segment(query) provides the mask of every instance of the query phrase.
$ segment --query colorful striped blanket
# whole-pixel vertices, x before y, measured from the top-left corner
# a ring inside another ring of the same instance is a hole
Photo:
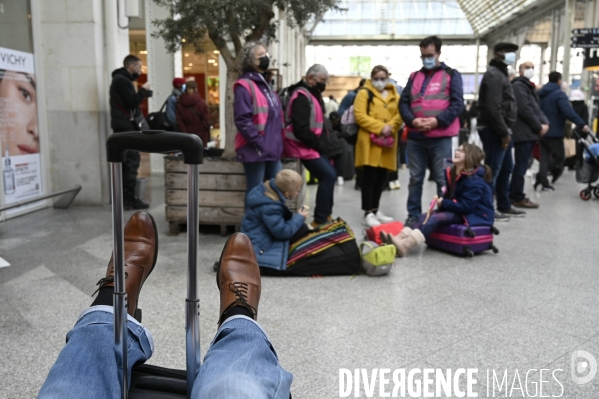
[[[299,260],[319,253],[336,245],[355,239],[355,235],[347,223],[340,218],[323,225],[312,231],[305,237],[290,245],[287,267],[289,267]]]

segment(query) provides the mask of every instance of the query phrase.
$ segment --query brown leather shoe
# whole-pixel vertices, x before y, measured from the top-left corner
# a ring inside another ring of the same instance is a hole
[[[217,285],[220,291],[220,317],[218,322],[219,326],[226,318],[226,314],[228,310],[235,306],[242,306],[248,309],[251,313],[254,320],[256,320],[261,291],[261,280],[259,267],[257,262],[252,244],[248,236],[242,233],[234,233],[227,241],[222,252],[217,273]]]
[[[519,201],[512,201],[512,205],[516,207],[522,208],[533,209],[539,208],[539,204],[533,202],[528,198],[523,199],[525,200]]]
[[[140,211],[133,214],[127,223],[124,228],[124,243],[125,281],[125,288],[127,295],[127,311],[129,315],[134,316],[137,308],[138,299],[141,288],[143,284],[155,266],[158,252],[158,238],[156,226],[154,220],[150,214],[144,211]],[[105,287],[114,287],[114,263],[112,255],[108,265],[106,276],[97,283],[99,289]]]

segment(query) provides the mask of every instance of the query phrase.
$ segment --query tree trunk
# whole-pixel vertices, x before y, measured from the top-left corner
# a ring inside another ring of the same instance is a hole
[[[229,69],[228,68],[226,80],[226,91],[224,100],[225,102],[225,126],[226,136],[223,157],[232,158],[236,156],[235,149],[235,138],[237,131],[237,129],[234,123],[234,110],[233,106],[234,96],[234,85],[237,80],[239,75],[238,71]]]

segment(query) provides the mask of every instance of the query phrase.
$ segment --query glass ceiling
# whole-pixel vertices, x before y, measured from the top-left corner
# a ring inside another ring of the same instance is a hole
[[[330,11],[325,14],[323,21],[319,23],[313,33],[312,38],[343,37],[354,38],[358,36],[364,37],[389,36],[399,37],[412,36],[420,37],[429,35],[452,36],[468,36],[474,33],[466,16],[460,7],[457,0],[342,0],[339,6],[346,11]]]
[[[540,0],[457,0],[463,11],[468,17],[474,31],[480,35],[487,33],[494,27],[510,19],[515,14],[539,1]]]

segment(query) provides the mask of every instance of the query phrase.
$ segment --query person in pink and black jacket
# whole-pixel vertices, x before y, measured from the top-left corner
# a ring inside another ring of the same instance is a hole
[[[283,113],[278,96],[272,89],[263,76],[269,68],[269,57],[266,51],[266,46],[261,42],[247,42],[243,49],[242,64],[242,73],[234,88],[234,120],[237,130],[235,145],[238,160],[243,163],[247,181],[246,194],[258,185],[275,177],[281,169],[281,164],[280,160],[283,149]]]
[[[421,40],[420,47],[423,68],[412,73],[401,95],[399,108],[401,116],[408,128],[408,140],[406,151],[410,172],[409,193],[407,207],[408,213],[407,226],[414,225],[422,211],[421,199],[423,183],[428,162],[432,160],[434,178],[437,184],[438,195],[442,196],[441,189],[444,183],[444,172],[447,159],[451,157],[451,137],[458,135],[460,127],[458,116],[463,112],[464,107],[462,79],[460,73],[440,61],[442,41],[436,35]]]

